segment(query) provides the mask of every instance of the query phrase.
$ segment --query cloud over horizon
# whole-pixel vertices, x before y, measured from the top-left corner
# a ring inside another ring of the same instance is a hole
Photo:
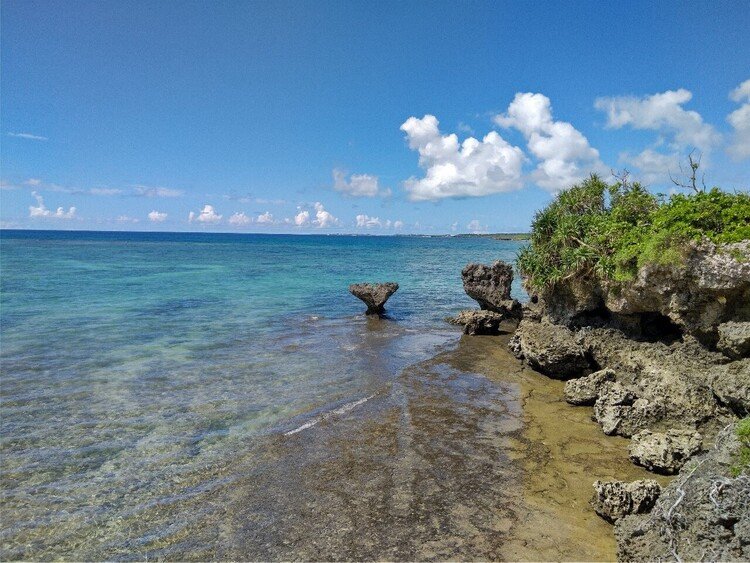
[[[31,195],[37,200],[37,206],[29,206],[29,217],[33,219],[38,218],[66,219],[68,220],[76,217],[76,207],[71,206],[67,212],[66,212],[62,206],[58,207],[54,212],[47,208],[44,203],[43,197],[34,190]]]

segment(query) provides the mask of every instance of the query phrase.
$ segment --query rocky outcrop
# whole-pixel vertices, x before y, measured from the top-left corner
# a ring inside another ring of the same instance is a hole
[[[471,335],[496,335],[500,333],[500,325],[507,318],[502,314],[484,310],[466,310],[461,312],[455,317],[450,317],[445,320],[452,324],[464,326],[464,334]]]
[[[645,430],[633,435],[629,449],[631,461],[651,471],[666,474],[676,474],[689,458],[699,452],[701,448],[702,437],[700,433],[688,430],[669,429],[666,433],[653,432]]]
[[[692,459],[676,478],[664,489],[650,515],[631,515],[617,520],[615,534],[618,544],[618,559],[622,561],[666,560],[697,561],[701,560],[724,561],[750,560],[750,475],[731,476],[730,469],[735,462],[740,445],[732,424],[719,434],[715,448],[708,453]]]
[[[398,284],[393,282],[371,284],[365,283],[353,284],[349,286],[349,291],[355,296],[363,301],[367,306],[366,314],[370,315],[377,314],[379,315],[384,313],[384,305],[391,295],[393,295],[399,288]]]
[[[708,377],[711,389],[718,400],[729,408],[738,416],[747,416],[750,412],[750,359],[746,359],[716,366],[711,369]]]
[[[750,357],[750,322],[732,322],[723,323],[718,326],[718,339],[717,348],[728,357],[734,359],[738,359]]]
[[[590,276],[571,277],[541,292],[552,322],[575,325],[581,318],[591,314],[629,316],[657,315],[672,322],[683,334],[693,335],[706,345],[714,346],[720,338],[718,326],[728,321],[750,321],[750,240],[721,246],[710,243],[692,244],[686,249],[680,262],[673,264],[648,264],[642,267],[631,282],[606,281]],[[728,349],[735,353],[734,344],[729,344]]]
[[[470,297],[478,302],[481,309],[496,312],[509,317],[521,317],[521,304],[516,300],[511,298],[511,287],[513,279],[513,269],[511,265],[497,260],[490,266],[473,263],[468,264],[461,272],[464,290]]]
[[[575,333],[566,327],[545,322],[535,322],[524,319],[519,325],[509,344],[511,351],[518,357],[523,359],[533,368],[555,379],[568,379],[584,375],[589,368],[584,349],[580,343]]]
[[[566,382],[564,392],[566,401],[571,404],[576,405],[594,405],[600,394],[605,383],[615,381],[615,372],[610,369],[605,369],[593,373],[587,376],[570,380]]]
[[[595,491],[591,503],[596,513],[610,522],[614,522],[628,515],[648,512],[653,507],[661,492],[661,486],[654,480],[640,480],[633,482],[611,481],[607,482],[597,481],[593,485]]]

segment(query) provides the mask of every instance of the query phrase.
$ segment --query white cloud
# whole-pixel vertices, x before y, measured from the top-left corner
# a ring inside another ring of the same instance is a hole
[[[483,233],[487,231],[487,227],[482,225],[479,220],[475,219],[467,223],[467,229],[471,232],[477,234]]]
[[[272,214],[270,212],[266,211],[266,212],[261,214],[257,216],[256,222],[263,225],[272,224],[274,223],[274,218]]]
[[[379,181],[377,176],[365,174],[352,174],[347,182],[345,171],[339,169],[333,169],[334,187],[335,190],[355,197],[363,197],[388,196],[391,194],[390,189],[384,189],[379,185]]]
[[[607,113],[607,126],[616,129],[629,126],[635,129],[657,131],[670,137],[669,145],[674,150],[697,149],[706,154],[722,140],[719,134],[711,125],[705,123],[698,112],[681,107],[692,99],[692,93],[685,89],[678,89],[641,97],[628,96],[596,98],[595,103],[596,108]]]
[[[356,216],[356,226],[359,228],[368,228],[381,227],[382,223],[378,217],[371,217],[365,214],[361,214]],[[390,221],[389,224],[390,227]]]
[[[493,121],[501,127],[518,129],[524,136],[530,151],[538,160],[538,165],[530,177],[537,185],[553,193],[567,188],[587,177],[591,172],[606,173],[608,170],[600,160],[598,151],[589,145],[588,139],[568,122],[553,120],[550,98],[538,93],[517,93],[505,114],[495,116]]]
[[[456,134],[441,135],[436,117],[432,115],[426,115],[422,118],[410,117],[399,128],[406,133],[409,147],[419,152],[419,164],[425,171],[425,176],[420,179],[413,177],[404,182],[404,187],[412,201],[435,200],[454,197],[475,197],[514,190],[522,187],[522,167],[524,156],[521,149],[510,145],[497,132],[491,131],[480,141],[473,137],[469,137],[459,144]]]
[[[294,218],[294,224],[300,227],[308,225],[310,221],[310,213],[306,210],[301,210]]]
[[[315,214],[315,218],[312,222],[320,228],[326,228],[338,225],[340,221],[330,213],[324,209],[324,206],[319,202],[314,203]]]
[[[134,187],[135,195],[145,197],[164,197],[169,198],[180,197],[185,193],[181,190],[164,187],[152,187],[139,185]]]
[[[248,216],[243,212],[236,212],[230,216],[228,220],[228,223],[234,226],[242,226],[250,224],[252,222],[252,218]]]
[[[680,164],[680,153],[664,154],[651,149],[647,149],[636,155],[632,155],[629,153],[624,153],[620,155],[620,160],[637,168],[639,172],[637,179],[646,184],[663,183],[669,181],[669,173],[675,173],[679,170]]]
[[[148,213],[148,219],[152,222],[159,223],[164,222],[167,218],[167,213],[154,210]]]
[[[452,232],[456,232],[458,230],[459,224],[458,222],[453,222],[450,227]]]
[[[138,223],[140,219],[130,217],[126,215],[121,215],[117,217],[116,221],[120,223]]]
[[[32,134],[28,133],[21,133],[7,132],[8,136],[25,139],[30,140],[46,141],[49,139],[46,137]]]
[[[115,188],[90,188],[89,193],[93,195],[108,196],[119,195],[123,193],[123,190]]]
[[[401,229],[404,225],[403,221],[399,220],[395,220],[393,224],[393,228],[397,230]]]
[[[52,211],[45,206],[43,199],[44,198],[35,191],[31,193],[37,202],[37,206],[29,206],[29,218],[44,218],[67,219],[71,219],[75,218],[76,212],[76,208],[71,206],[67,212],[66,212],[63,207],[58,207],[56,211]]]
[[[220,222],[223,216],[216,213],[213,206],[206,204],[198,215],[191,211],[189,214],[188,221],[191,222],[196,221],[204,223],[216,223]]]
[[[738,103],[744,102],[739,108],[728,115],[727,120],[734,130],[732,140],[726,151],[736,160],[741,160],[746,158],[750,158],[750,78],[741,84],[734,90],[730,94],[730,99]]]

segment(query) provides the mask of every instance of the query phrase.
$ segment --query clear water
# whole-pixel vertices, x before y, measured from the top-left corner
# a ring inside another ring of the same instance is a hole
[[[318,421],[352,410],[390,384],[405,367],[426,359],[459,338],[459,331],[443,322],[445,316],[476,305],[462,291],[459,271],[469,261],[513,260],[522,243],[481,238],[370,237],[136,233],[4,232],[0,235],[1,301],[0,369],[0,442],[2,454],[2,558],[145,558],[161,542],[167,545],[218,508],[211,502],[212,491],[230,484],[249,469],[236,460],[273,437],[302,434]],[[402,288],[387,303],[388,320],[365,319],[363,304],[347,292],[348,284],[362,281],[397,281]],[[162,552],[200,558],[201,552]],[[521,288],[514,286],[514,296],[523,298]]]

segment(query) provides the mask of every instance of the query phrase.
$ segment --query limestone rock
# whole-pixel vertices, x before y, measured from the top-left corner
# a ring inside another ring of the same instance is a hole
[[[470,297],[478,302],[482,310],[488,310],[506,315],[521,318],[521,306],[519,302],[511,298],[510,294],[513,277],[513,269],[511,265],[498,260],[490,266],[473,263],[468,264],[462,271],[462,278],[464,290]]]
[[[593,484],[595,491],[591,503],[596,513],[609,522],[614,522],[623,517],[632,514],[648,512],[654,505],[661,491],[661,486],[654,480],[640,480],[629,483],[620,481],[611,481],[607,482],[597,481]]]
[[[709,377],[711,390],[721,403],[728,406],[737,416],[747,416],[750,412],[750,357],[741,360],[713,367],[710,371]]]
[[[594,405],[600,393],[602,388],[606,382],[615,380],[615,372],[610,369],[605,369],[593,373],[587,376],[570,380],[566,382],[564,391],[566,401],[571,404],[576,405]]]
[[[535,322],[524,319],[519,325],[513,338],[509,344],[512,352],[518,357],[522,357],[533,368],[555,379],[568,379],[582,375],[589,367],[584,348],[577,339],[575,333],[566,327],[545,322]]]
[[[618,547],[618,561],[671,561],[675,560],[692,561],[710,560],[715,561],[750,561],[750,475],[745,474],[733,477],[729,469],[735,464],[740,445],[733,424],[718,434],[715,447],[707,453],[693,458],[663,490],[655,506],[648,515],[630,515],[617,521],[615,531]]]
[[[666,433],[652,432],[648,430],[644,430],[633,435],[629,449],[631,461],[657,473],[674,474],[686,463],[689,458],[700,451],[701,447],[702,437],[700,433],[688,430],[669,429]]]
[[[349,291],[355,296],[363,301],[367,306],[366,314],[382,314],[384,311],[384,305],[391,295],[393,295],[399,288],[398,284],[393,282],[371,284],[365,283],[353,284],[349,286]]]
[[[728,322],[718,325],[718,339],[717,348],[729,358],[738,359],[750,357],[750,322]]]
[[[471,335],[495,335],[500,333],[500,324],[506,319],[505,315],[491,311],[481,310],[466,310],[461,312],[455,317],[445,319],[452,324],[460,325],[464,327],[464,334]]]

